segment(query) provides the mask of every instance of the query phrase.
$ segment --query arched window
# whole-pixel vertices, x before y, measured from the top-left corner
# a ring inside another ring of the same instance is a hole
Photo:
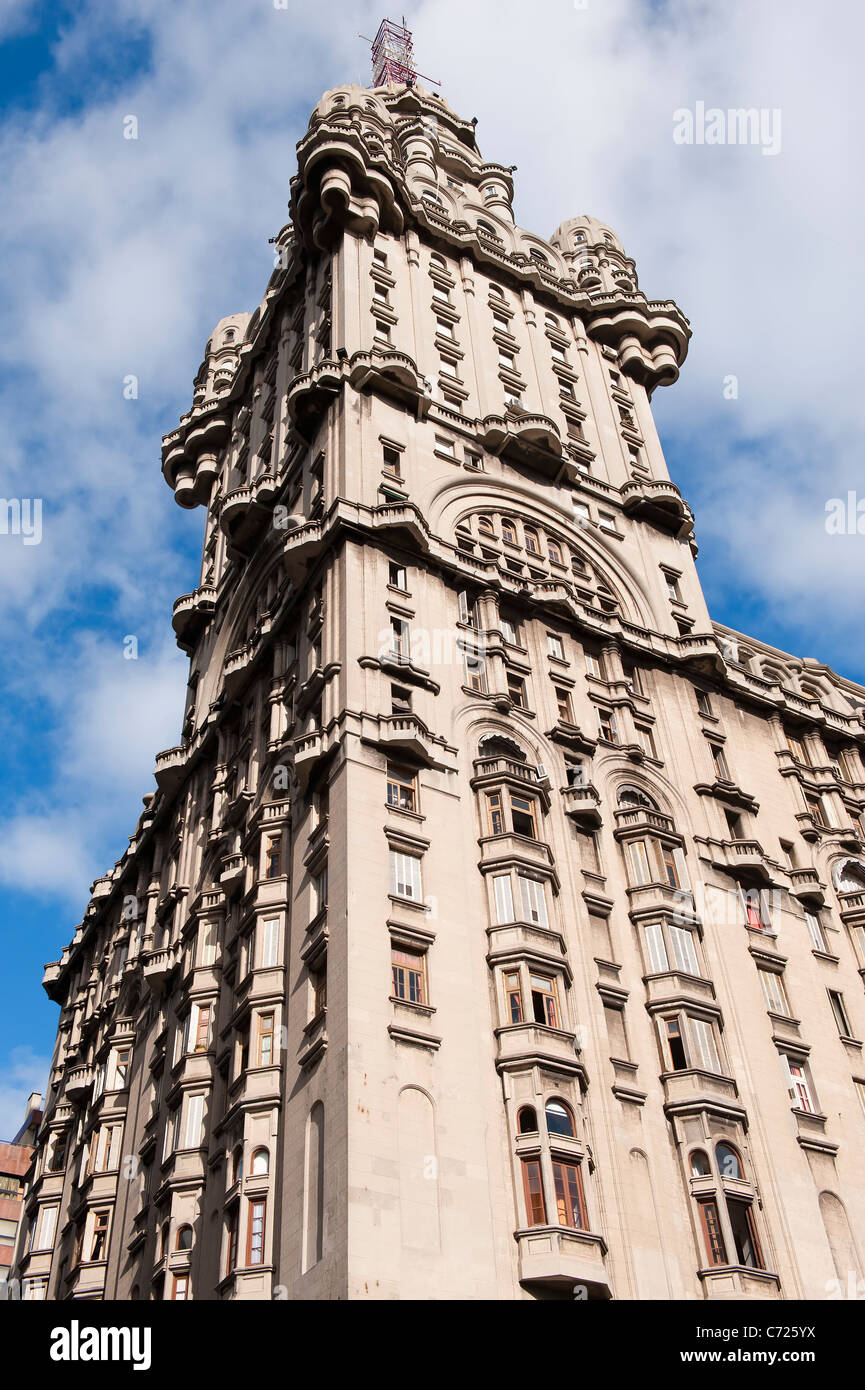
[[[539,535],[535,527],[524,527],[525,545],[527,551],[532,554],[540,555],[541,551],[540,546]]]
[[[224,336],[224,342],[228,344],[233,342],[235,337],[235,331],[233,328],[225,331]]]
[[[555,564],[562,565],[564,562],[562,549],[559,543],[552,539],[548,538],[547,543],[547,548],[549,560]]]
[[[547,266],[549,265],[549,259],[537,248],[530,248],[530,257],[538,263]]]
[[[721,1176],[725,1178],[741,1179],[743,1175],[741,1162],[737,1152],[731,1145],[724,1143],[716,1144],[715,1153],[716,1159]]]
[[[191,1225],[185,1224],[178,1228],[176,1237],[175,1248],[178,1251],[188,1251],[192,1248],[193,1240],[193,1233]]]
[[[518,544],[517,532],[515,524],[509,518],[503,518],[501,523],[502,535],[503,540],[514,545]]]
[[[503,290],[497,284],[491,283],[489,286],[489,294],[497,299],[504,300],[505,296]]]
[[[269,1170],[269,1153],[267,1149],[263,1147],[255,1150],[252,1156],[251,1165],[251,1176],[264,1176],[268,1174]]]
[[[573,1117],[571,1111],[563,1102],[556,1100],[547,1101],[545,1108],[546,1123],[548,1133],[570,1137],[575,1136]]]
[[[574,234],[574,242],[577,244],[581,244],[585,243],[586,238],[583,232],[579,231]]]
[[[517,1124],[518,1133],[522,1134],[529,1133],[537,1133],[538,1128],[537,1123],[537,1116],[535,1108],[531,1106],[524,1106],[518,1111]]]
[[[648,809],[657,810],[657,806],[653,799],[640,789],[632,786],[621,787],[616,798],[619,806],[633,806]]]
[[[484,515],[478,517],[478,529],[480,533],[493,536],[495,534],[494,527],[492,520],[489,516]]]
[[[499,239],[498,234],[492,226],[492,225],[485,221],[479,220],[477,224],[479,231],[494,239]]]
[[[445,258],[441,255],[437,253],[432,253],[430,257],[430,265],[443,270],[447,269]]]
[[[690,1162],[690,1166],[691,1176],[698,1177],[707,1177],[711,1175],[711,1168],[708,1156],[702,1149],[696,1149],[691,1153]]]
[[[851,892],[856,893],[865,891],[865,867],[855,861],[848,860],[837,872],[837,886],[840,892],[847,893]]]
[[[560,325],[557,316],[548,312],[545,315],[545,322],[547,326],[554,329],[558,329]]]

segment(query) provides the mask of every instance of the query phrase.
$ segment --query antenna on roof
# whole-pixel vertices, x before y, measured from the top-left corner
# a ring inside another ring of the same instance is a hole
[[[386,18],[381,23],[375,38],[371,40],[361,34],[357,35],[371,44],[372,68],[372,87],[396,85],[414,86],[419,76],[436,86],[441,86],[439,81],[419,73],[414,65],[412,33],[406,26],[404,15],[400,25]]]

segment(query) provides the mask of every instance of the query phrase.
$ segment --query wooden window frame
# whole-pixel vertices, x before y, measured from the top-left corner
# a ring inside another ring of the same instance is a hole
[[[700,1222],[709,1267],[728,1267],[726,1246],[720,1216],[720,1207],[715,1195],[697,1199]],[[711,1222],[708,1214],[710,1210],[714,1213]]]
[[[269,1010],[258,1014],[256,1030],[256,1065],[260,1067],[268,1067],[274,1064],[275,1011]],[[269,1054],[268,1060],[264,1060],[266,1054]],[[269,1019],[269,1026],[265,1025]]]
[[[392,996],[400,1002],[422,1006],[428,1006],[427,973],[427,952],[395,943],[391,947],[391,974]],[[417,997],[411,997],[416,990]]]
[[[246,1257],[246,1267],[256,1267],[264,1264],[267,1208],[267,1198],[257,1196],[248,1198]],[[256,1222],[259,1222],[259,1229],[256,1233]],[[260,1216],[255,1214],[260,1208]]]
[[[414,812],[418,811],[417,780],[417,773],[415,769],[389,760],[387,767],[387,803],[389,807]],[[405,797],[407,804],[402,804]]]
[[[552,1173],[558,1225],[571,1229],[588,1230],[588,1225],[585,1198],[580,1163],[573,1160],[552,1156]]]
[[[543,1184],[543,1177],[540,1158],[522,1157],[520,1161],[523,1181],[523,1196],[528,1227],[543,1226],[547,1225],[546,1205]]]

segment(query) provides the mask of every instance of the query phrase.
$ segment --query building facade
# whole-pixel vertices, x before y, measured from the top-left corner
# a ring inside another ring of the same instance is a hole
[[[42,1118],[40,1093],[32,1093],[28,1101],[23,1124],[9,1142],[0,1142],[0,1295],[8,1283],[12,1265],[28,1172],[33,1156],[36,1135]]]
[[[181,506],[207,509],[199,587],[175,603],[173,626],[191,665],[180,743],[156,757],[156,784],[123,857],[95,887],[84,919],[44,982],[62,1012],[17,1270],[56,1299],[822,1299],[862,1278],[865,1237],[865,691],[813,659],[799,659],[711,622],[696,571],[692,514],[669,476],[650,409],[653,389],[676,380],[690,332],[674,302],[648,300],[615,233],[591,217],[570,218],[547,241],[514,225],[512,170],[482,160],[473,126],[420,86],[346,87],[323,97],[299,146],[288,223],[275,240],[274,272],[259,308],[221,319],[207,345],[190,410],[163,443],[163,472]]]

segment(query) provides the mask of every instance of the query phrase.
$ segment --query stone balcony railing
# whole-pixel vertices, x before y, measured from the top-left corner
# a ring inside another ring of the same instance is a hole
[[[594,1298],[611,1298],[610,1277],[605,1264],[606,1244],[599,1235],[569,1227],[548,1225],[526,1228],[515,1232],[519,1255],[519,1279],[522,1284],[538,1284],[565,1289],[576,1285],[585,1286]]]

